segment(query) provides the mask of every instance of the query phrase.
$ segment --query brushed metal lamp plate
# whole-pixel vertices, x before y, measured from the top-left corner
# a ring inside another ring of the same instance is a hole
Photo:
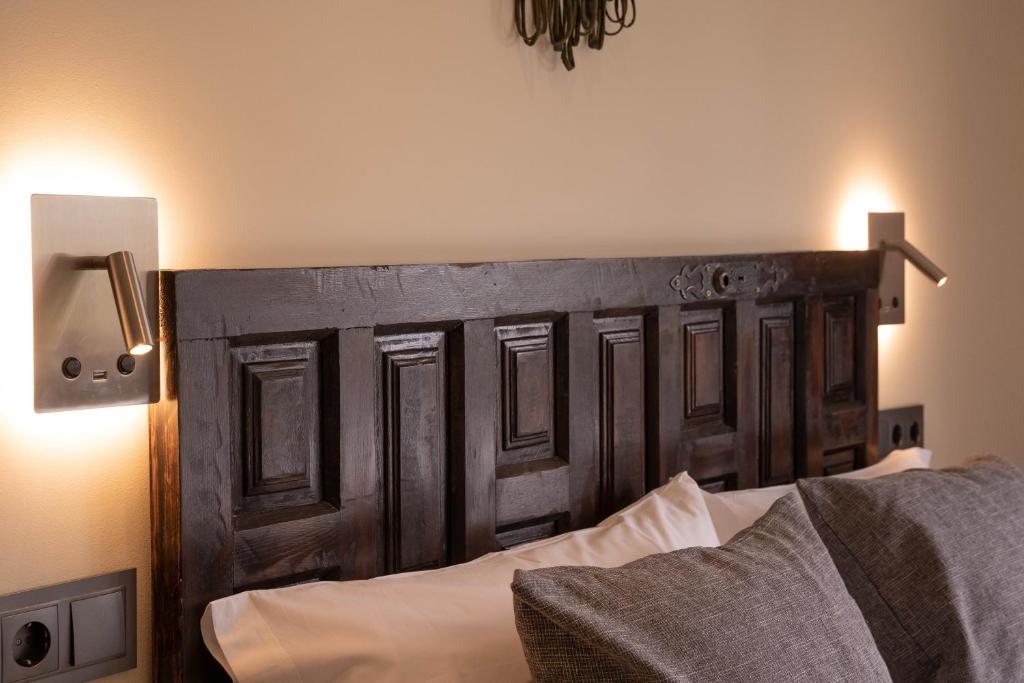
[[[905,257],[897,251],[888,250],[883,252],[883,263],[879,291],[880,310],[879,315],[879,324],[903,324],[905,320]],[[905,235],[905,217],[903,213],[869,213],[869,248],[876,249],[883,240],[892,244],[903,242]]]
[[[158,237],[156,199],[52,195],[32,195],[32,261],[33,267],[35,411],[47,412],[156,402],[159,398],[159,348],[135,358],[135,369],[126,375],[119,367],[118,358],[127,353],[107,271],[85,268],[86,260],[123,250],[132,251],[144,291],[149,321],[158,321]],[[81,362],[77,378],[69,379],[64,372],[64,362],[71,357]]]

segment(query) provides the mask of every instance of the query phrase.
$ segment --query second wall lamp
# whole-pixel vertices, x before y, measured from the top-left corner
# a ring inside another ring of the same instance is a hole
[[[905,238],[905,213],[891,212],[887,213],[869,213],[869,247],[881,250],[884,254],[881,281],[879,287],[880,309],[879,324],[901,324],[905,322],[905,301],[904,262],[908,261],[941,288],[948,280],[948,276],[939,266]]]

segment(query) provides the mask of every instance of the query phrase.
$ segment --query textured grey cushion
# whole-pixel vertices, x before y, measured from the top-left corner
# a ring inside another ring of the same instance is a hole
[[[513,584],[516,622],[530,668],[537,681],[683,681],[732,682],[755,681],[891,681],[862,616],[805,514],[796,492],[778,501],[757,523],[721,548],[692,548],[644,558],[619,568],[563,567],[516,572]]]
[[[1024,681],[1024,473],[999,458],[985,457],[960,468],[944,470],[915,470],[866,481],[823,479],[800,481],[798,486],[813,521],[841,573],[849,591],[858,602],[895,681]]]

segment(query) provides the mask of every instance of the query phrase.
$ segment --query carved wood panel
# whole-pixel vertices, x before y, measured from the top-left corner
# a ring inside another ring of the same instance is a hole
[[[644,324],[643,316],[632,316],[595,319],[594,324],[598,334],[600,399],[599,428],[600,432],[602,508],[605,512],[617,510],[643,495],[645,488],[645,396],[644,375],[645,353],[643,332]]]
[[[555,324],[549,321],[500,325],[495,329],[498,345],[500,378],[501,450],[496,461],[499,468],[555,457],[557,448],[556,429],[556,369]]]
[[[448,562],[447,526],[447,389],[445,353],[445,336],[443,332],[422,332],[378,337],[381,418],[384,479],[386,566],[392,572],[422,569],[443,566]]]
[[[824,304],[825,380],[825,399],[831,402],[841,402],[853,400],[855,395],[857,364],[855,301],[854,297],[848,296],[826,300]]]
[[[717,308],[708,310],[684,310],[680,316],[682,328],[681,335],[683,362],[683,427],[688,428],[704,424],[724,423],[726,406],[725,367],[725,335],[722,309]]]
[[[233,448],[235,465],[232,469],[235,514],[242,515],[318,503],[323,499],[321,432],[321,371],[318,341],[291,341],[240,346],[231,349],[232,375]]]
[[[794,395],[795,373],[793,308],[790,303],[758,307],[759,327],[759,422],[758,431],[760,474],[761,486],[787,483],[794,479],[796,461],[794,425],[795,414]]]

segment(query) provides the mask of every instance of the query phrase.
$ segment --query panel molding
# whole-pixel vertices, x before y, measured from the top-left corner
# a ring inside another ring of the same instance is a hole
[[[683,377],[683,416],[684,426],[705,423],[721,423],[724,427],[726,413],[725,336],[723,309],[718,308],[705,310],[684,310],[680,314]]]
[[[769,307],[762,307],[759,325],[759,359],[760,377],[758,393],[759,399],[759,454],[761,485],[766,486],[793,482],[796,466],[795,439],[795,405],[794,320],[791,304],[780,304]]]
[[[594,319],[594,323],[598,338],[599,358],[599,431],[601,507],[604,512],[613,511],[643,495],[645,489],[646,409],[644,327],[644,316],[636,316]]]
[[[422,332],[378,337],[376,341],[379,358],[380,376],[381,414],[385,524],[385,566],[390,573],[439,567],[448,564],[447,493],[448,488],[447,417],[448,400],[445,355],[445,332]]]
[[[321,391],[321,356],[318,341],[267,340],[262,342],[231,348],[232,400],[233,505],[235,514],[245,517],[307,506],[325,501],[322,473],[326,451],[322,448],[321,419],[324,397]]]
[[[501,450],[497,458],[498,469],[502,470],[539,460],[556,457],[558,449],[556,393],[557,359],[554,321],[543,321],[505,324],[495,327],[499,360],[500,428]]]
[[[853,296],[828,299],[824,303],[825,383],[824,389],[826,401],[835,403],[851,401],[855,399],[857,366],[856,319],[856,308]]]

